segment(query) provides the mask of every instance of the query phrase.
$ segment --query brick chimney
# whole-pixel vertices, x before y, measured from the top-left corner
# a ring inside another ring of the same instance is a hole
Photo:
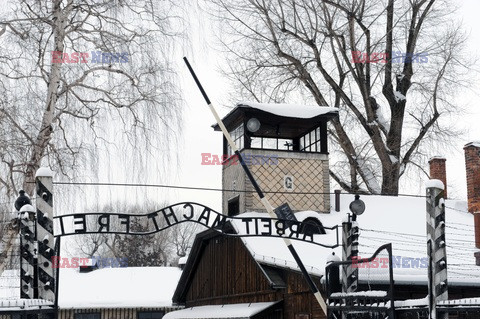
[[[466,172],[467,184],[468,212],[475,214],[474,215],[475,246],[480,249],[480,142],[473,142],[465,145],[464,149],[465,153]],[[476,264],[480,266],[480,252],[475,252]]]
[[[430,179],[437,179],[442,181],[444,185],[444,198],[447,198],[447,191],[446,170],[446,159],[442,157],[434,156],[436,157],[432,157],[429,161],[430,173]]]

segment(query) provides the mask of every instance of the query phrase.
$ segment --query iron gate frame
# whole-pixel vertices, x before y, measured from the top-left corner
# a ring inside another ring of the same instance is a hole
[[[389,318],[395,319],[395,311],[394,288],[392,256],[392,244],[388,243],[381,246],[377,249],[371,257],[352,260],[332,262],[326,266],[325,271],[327,299],[328,298],[327,306],[328,310],[327,317],[328,319],[337,317],[334,312],[340,312],[342,315],[350,313],[366,312],[385,312]],[[346,296],[332,297],[332,287],[330,283],[330,274],[333,268],[337,266],[338,267],[371,262],[384,250],[386,250],[388,254],[389,288],[385,297],[364,297],[352,295],[353,296]],[[371,306],[375,303],[379,304],[381,302],[385,303],[390,302],[390,307],[384,306]],[[361,305],[358,301],[360,298],[365,299],[365,305]],[[340,301],[338,306],[334,301],[332,306],[332,300]],[[366,300],[369,300],[370,305],[367,306]]]

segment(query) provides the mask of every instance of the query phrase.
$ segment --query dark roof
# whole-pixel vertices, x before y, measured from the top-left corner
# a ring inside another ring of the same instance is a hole
[[[249,118],[254,117],[258,119],[262,124],[260,131],[255,133],[254,135],[278,137],[280,129],[282,137],[287,138],[297,137],[317,127],[321,122],[325,122],[339,115],[338,112],[329,108],[324,112],[321,107],[317,107],[320,111],[311,117],[282,116],[268,111],[243,104],[238,104],[235,108],[226,115],[222,120],[228,131],[231,131]],[[211,125],[217,131],[221,130],[218,124]]]

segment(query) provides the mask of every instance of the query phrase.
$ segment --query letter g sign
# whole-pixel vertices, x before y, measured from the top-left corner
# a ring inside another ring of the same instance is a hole
[[[293,191],[294,187],[294,180],[293,176],[287,175],[285,175],[284,178],[284,189],[287,191]]]

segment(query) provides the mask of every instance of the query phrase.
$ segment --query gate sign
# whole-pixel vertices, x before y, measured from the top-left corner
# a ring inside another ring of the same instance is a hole
[[[73,214],[68,214],[54,217],[55,236],[67,236],[79,234],[105,233],[112,234],[147,235],[156,233],[178,224],[186,222],[194,222],[218,231],[228,236],[241,237],[261,236],[284,237],[307,242],[325,247],[334,248],[340,245],[338,238],[338,226],[323,228],[336,232],[335,242],[329,243],[324,243],[325,239],[322,235],[306,234],[302,233],[303,224],[295,220],[274,219],[267,217],[258,217],[254,215],[247,217],[230,217],[219,213],[210,208],[200,204],[191,202],[182,202],[148,214],[99,213]],[[228,223],[236,230],[232,232],[232,227],[227,227]]]
[[[279,219],[284,220],[285,220],[286,225],[290,226],[291,225],[295,222],[297,222],[297,220],[291,209],[288,204],[289,203],[285,203],[274,210],[275,213]]]

